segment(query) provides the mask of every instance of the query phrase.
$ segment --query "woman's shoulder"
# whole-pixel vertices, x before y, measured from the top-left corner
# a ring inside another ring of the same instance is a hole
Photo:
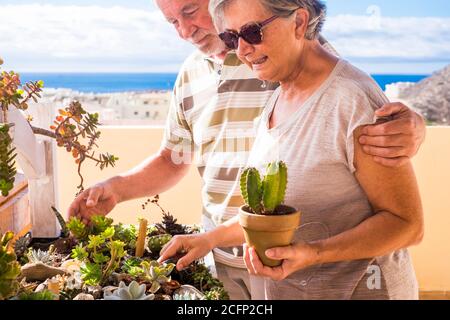
[[[350,97],[367,99],[374,109],[378,108],[389,101],[383,91],[373,78],[368,74],[345,60],[341,60],[342,65],[334,82],[335,89],[343,95]]]

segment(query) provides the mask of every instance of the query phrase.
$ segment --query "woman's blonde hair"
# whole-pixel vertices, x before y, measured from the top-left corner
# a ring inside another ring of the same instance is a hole
[[[293,11],[301,8],[306,9],[309,13],[309,20],[305,38],[309,40],[313,40],[318,38],[323,26],[326,16],[326,6],[321,0],[259,0],[266,9],[275,15],[282,17],[287,17],[291,15]],[[223,12],[226,5],[233,1],[240,1],[238,0],[210,0],[209,5],[209,11],[217,28],[223,19]]]

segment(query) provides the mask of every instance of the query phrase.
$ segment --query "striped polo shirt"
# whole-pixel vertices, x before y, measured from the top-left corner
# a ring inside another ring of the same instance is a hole
[[[162,147],[171,150],[174,163],[186,163],[191,159],[184,159],[181,154],[194,154],[193,164],[197,166],[203,181],[202,191],[203,213],[202,222],[205,229],[209,230],[235,216],[240,206],[244,204],[238,184],[241,168],[245,167],[255,135],[254,122],[261,114],[265,105],[279,84],[259,80],[248,66],[242,63],[234,52],[229,52],[224,61],[216,61],[197,50],[186,60],[178,75],[174,88]],[[242,260],[232,263],[230,258],[229,265],[246,268]]]
[[[243,203],[239,189],[236,184],[240,169],[245,166],[251,146],[255,136],[253,122],[261,114],[264,107],[277,85],[256,79],[250,68],[240,62],[236,55],[232,53],[228,54],[223,64],[216,62],[197,51],[187,59],[178,76],[175,87],[165,133],[164,147],[173,150],[176,158],[181,151],[195,153],[194,163],[198,168],[203,181],[202,193],[203,207],[203,214],[210,219],[216,225],[220,224],[237,214],[239,208]],[[187,160],[179,158],[174,161]]]

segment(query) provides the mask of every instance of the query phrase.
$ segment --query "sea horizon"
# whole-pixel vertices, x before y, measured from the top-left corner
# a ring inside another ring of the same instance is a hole
[[[44,80],[44,88],[61,89],[68,89],[84,93],[95,93],[99,94],[104,93],[140,92],[157,91],[172,91],[177,75],[177,73],[117,73],[113,72],[109,73],[105,72],[80,73],[66,72],[24,72],[19,74],[23,83],[30,81]],[[383,90],[386,90],[386,85],[401,82],[411,82],[416,83],[432,75],[430,74],[370,74]]]

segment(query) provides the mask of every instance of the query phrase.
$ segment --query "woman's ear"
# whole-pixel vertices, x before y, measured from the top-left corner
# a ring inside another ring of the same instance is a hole
[[[305,9],[297,9],[295,14],[296,30],[296,36],[299,40],[304,38],[307,31],[308,24],[309,20],[309,12]]]

